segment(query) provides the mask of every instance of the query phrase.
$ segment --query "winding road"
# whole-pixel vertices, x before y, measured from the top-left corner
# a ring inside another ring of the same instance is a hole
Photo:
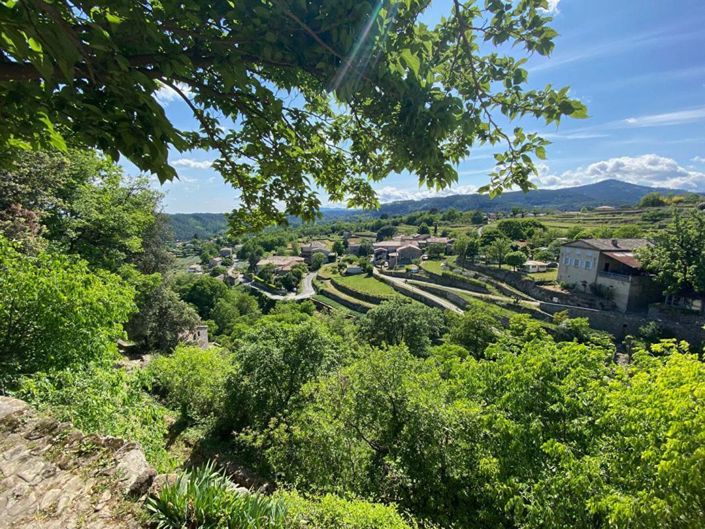
[[[293,301],[307,299],[313,297],[316,293],[313,287],[313,281],[317,274],[317,272],[311,272],[304,277],[301,283],[299,292],[295,293],[290,293],[283,295],[273,294],[260,287],[252,281],[243,277],[242,282],[243,285],[259,292],[271,299],[279,301]]]

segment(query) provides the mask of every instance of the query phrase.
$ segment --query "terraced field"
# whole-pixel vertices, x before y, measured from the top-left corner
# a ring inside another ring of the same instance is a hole
[[[443,260],[426,260],[421,262],[421,268],[432,273],[438,274],[442,274],[443,270]]]
[[[343,276],[334,276],[334,279],[339,283],[352,290],[365,294],[382,298],[390,298],[396,294],[395,290],[387,284],[381,282],[371,276],[360,274],[361,275]]]
[[[342,304],[338,301],[331,297],[327,295],[322,291],[314,296],[313,295],[313,299],[320,301],[331,307],[336,310],[350,315],[359,315],[364,313],[355,310],[349,307]]]

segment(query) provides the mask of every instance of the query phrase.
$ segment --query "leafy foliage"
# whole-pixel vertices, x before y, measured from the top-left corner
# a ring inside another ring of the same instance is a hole
[[[123,335],[122,325],[134,309],[133,301],[134,291],[118,277],[106,272],[90,272],[85,261],[51,252],[42,252],[35,257],[21,254],[0,235],[0,332],[0,370],[6,377],[82,364],[104,356],[115,349],[115,341]]]
[[[510,133],[499,126],[500,118],[512,120],[528,115],[552,123],[564,116],[585,117],[585,106],[568,97],[568,88],[527,90],[526,59],[505,55],[505,49],[515,49],[518,55],[550,54],[556,34],[543,11],[546,0],[529,0],[515,4],[455,0],[451,14],[433,29],[416,21],[428,3],[420,0],[392,1],[379,10],[370,2],[277,3],[264,7],[258,0],[227,4],[213,1],[185,5],[171,1],[137,7],[133,3],[114,0],[89,9],[62,0],[49,6],[23,2],[4,2],[0,7],[2,54],[9,59],[0,66],[0,98],[8,103],[2,107],[0,145],[52,145],[63,149],[68,128],[74,141],[106,151],[114,160],[123,154],[142,170],[156,173],[163,182],[177,175],[167,161],[170,147],[180,151],[195,147],[217,151],[219,156],[212,166],[240,191],[242,206],[230,219],[238,227],[256,228],[293,214],[311,221],[321,204],[314,188],[324,189],[333,201],[365,206],[376,206],[376,196],[364,174],[377,181],[393,171],[415,173],[421,183],[437,189],[458,180],[454,166],[476,144],[504,142],[506,153],[497,155],[497,170],[488,189],[495,193],[515,183],[526,190],[535,168],[531,157],[544,158],[546,141],[517,127]],[[199,124],[198,132],[180,131],[169,121],[157,98],[162,90],[184,101]],[[240,123],[235,130],[218,128],[219,115]],[[295,93],[302,103],[292,107],[283,93]]]
[[[203,275],[182,274],[176,277],[174,284],[174,288],[181,298],[195,307],[201,317],[205,319],[210,319],[211,313],[219,299],[223,298],[228,291],[228,287],[221,281],[211,276]]]
[[[169,406],[180,411],[183,418],[189,420],[204,420],[222,415],[225,404],[225,382],[233,371],[232,357],[227,353],[214,347],[204,349],[194,346],[182,346],[176,348],[173,354],[168,356],[159,356],[148,365],[148,373],[157,392],[163,395],[166,402]]]
[[[360,335],[372,345],[398,345],[403,343],[407,345],[412,353],[419,356],[426,355],[429,347],[434,341],[438,341],[444,333],[446,328],[444,316],[440,310],[427,307],[417,302],[411,302],[407,299],[396,296],[369,310],[360,323]]]
[[[228,401],[232,412],[234,424],[241,427],[248,425],[263,429],[271,419],[284,413],[299,396],[299,389],[307,382],[339,365],[345,357],[347,348],[342,341],[329,333],[324,326],[309,316],[298,311],[274,316],[268,321],[263,321],[244,336],[235,356],[236,370],[230,380]]]
[[[129,373],[121,369],[114,369],[112,358],[107,361],[68,369],[52,373],[41,373],[23,379],[16,395],[30,402],[41,410],[46,410],[62,421],[68,421],[84,432],[115,436],[139,443],[145,452],[147,459],[161,471],[171,470],[177,464],[164,447],[164,440],[168,430],[167,410],[160,406],[143,391],[143,379],[138,375]]]
[[[305,497],[295,492],[285,492],[281,494],[287,506],[287,518],[292,529],[304,528],[327,529],[410,529],[415,526],[403,518],[393,506],[359,500],[347,500],[331,494],[327,494],[320,497]]]
[[[505,257],[505,260],[508,265],[513,267],[515,270],[524,264],[527,260],[526,254],[520,251],[509,252]]]
[[[662,232],[655,237],[655,244],[638,250],[639,257],[644,267],[656,275],[657,279],[667,294],[674,294],[682,291],[700,293],[705,293],[705,212],[694,210],[686,215],[676,212],[672,223]]]
[[[506,237],[497,237],[484,248],[486,256],[501,267],[506,261],[506,257],[511,251],[511,242]],[[483,236],[485,235],[483,231]]]
[[[216,471],[212,463],[205,466],[187,471],[178,477],[175,483],[166,485],[157,495],[148,499],[146,505],[151,521],[160,529],[207,528],[218,528],[223,527],[243,529],[281,529],[285,528],[286,506],[282,499],[270,497],[260,494],[237,491],[222,473]]]
[[[137,290],[135,301],[140,310],[133,314],[125,325],[125,329],[130,339],[143,351],[151,351],[170,352],[175,348],[182,334],[194,331],[200,320],[193,307],[179,298],[160,274],[144,275],[132,272],[128,277],[130,282]],[[127,274],[128,270],[123,269],[123,273]]]
[[[449,342],[463,347],[475,357],[479,358],[483,357],[485,348],[496,340],[498,333],[497,329],[498,325],[497,319],[485,309],[469,306],[463,315],[455,320],[451,326],[448,335]]]

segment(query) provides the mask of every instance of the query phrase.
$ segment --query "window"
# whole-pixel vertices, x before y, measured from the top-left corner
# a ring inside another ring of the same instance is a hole
[[[569,265],[570,265],[571,261],[571,257],[569,256],[565,256],[564,263],[564,264]]]
[[[580,260],[579,258],[575,258],[574,261],[574,266],[577,268],[581,267],[580,266]]]
[[[584,264],[586,270],[591,270],[592,268],[592,261],[590,260],[586,260]]]

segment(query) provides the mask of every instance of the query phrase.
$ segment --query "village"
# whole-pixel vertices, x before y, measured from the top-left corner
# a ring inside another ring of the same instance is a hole
[[[376,232],[352,226],[318,237],[291,235],[285,245],[254,259],[242,244],[218,248],[217,255],[187,266],[189,274],[208,274],[231,285],[241,284],[272,300],[311,300],[324,310],[339,309],[350,315],[361,314],[395,296],[409,297],[430,306],[460,313],[468,307],[479,306],[508,317],[513,313],[526,313],[550,326],[558,313],[587,318],[591,325],[621,338],[634,333],[649,322],[657,322],[667,333],[698,341],[704,340],[700,320],[703,313],[702,295],[684,291],[666,296],[652,274],[645,270],[639,259],[639,252],[652,244],[648,238],[632,236],[644,232],[638,228],[641,216],[653,216],[653,210],[604,206],[581,212],[548,214],[525,212],[483,215],[481,224],[465,224],[451,215],[452,221],[437,220],[430,226],[422,222],[417,226],[404,224],[401,218],[382,226]],[[616,219],[625,224],[608,237],[581,237],[571,222],[577,220],[599,234],[604,223]],[[619,231],[630,236],[618,237]]]

